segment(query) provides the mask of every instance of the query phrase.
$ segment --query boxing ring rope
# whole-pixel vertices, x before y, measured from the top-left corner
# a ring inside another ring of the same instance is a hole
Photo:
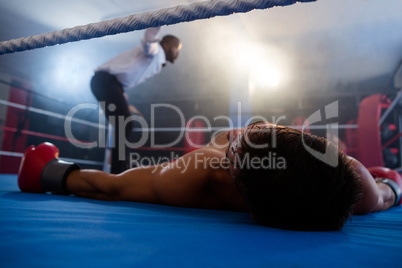
[[[28,111],[64,120],[70,120],[73,122],[93,127],[100,129],[108,127],[108,126],[80,119],[77,119],[53,112],[48,111],[33,107],[29,107],[25,105],[10,102],[4,100],[0,100],[0,105],[4,105],[19,109]],[[226,127],[200,127],[196,128],[186,127],[163,127],[159,128],[155,127],[147,128],[136,128],[132,130],[135,132],[179,132],[183,131],[190,132],[209,132],[214,131],[219,132],[228,130],[232,128],[224,126]],[[20,129],[4,126],[0,126],[0,131],[17,132],[27,135],[37,136],[48,139],[58,140],[66,142],[71,142],[68,138],[32,131],[25,129]],[[142,147],[137,148],[138,151],[168,151],[187,152],[190,148],[182,147],[168,147],[164,148]],[[107,159],[106,154],[110,150],[109,146],[105,146],[105,159],[103,162],[91,161],[83,159],[75,159],[65,160],[75,162],[101,166],[105,166],[106,160]],[[340,124],[336,125],[331,125],[332,128],[337,129],[359,129],[359,124]],[[0,151],[0,155],[3,155],[17,157],[22,157],[22,153],[14,152]],[[306,129],[314,130],[327,129],[328,125],[308,125]],[[399,133],[383,145],[383,148],[388,146],[401,137],[401,134]],[[286,127],[289,127],[301,130],[304,128],[299,125],[289,125]],[[77,143],[90,143],[92,142],[75,140],[73,141]],[[348,148],[352,152],[355,148]],[[111,133],[109,128],[109,137]]]
[[[316,0],[273,0],[269,1],[263,0],[240,0],[232,1],[213,0],[206,2],[201,2],[162,9],[158,11],[132,15],[122,18],[118,18],[114,19],[61,30],[7,41],[0,42],[0,55],[60,44],[95,38],[127,32],[166,25],[171,25],[179,23],[210,18],[217,16],[225,16],[237,13],[245,13],[257,9],[266,9],[278,6],[285,6],[294,4],[297,2],[311,2]]]
[[[43,133],[31,131],[25,129],[19,130],[16,128],[8,127],[4,126],[0,126],[0,130],[17,133],[18,132],[22,134],[29,135],[31,135],[48,139],[50,139],[68,142],[70,140],[68,138]],[[90,142],[76,140],[73,142],[77,143],[86,144],[90,144]]]
[[[95,165],[99,166],[103,165],[103,162],[95,161],[80,159],[71,158],[59,157],[61,160],[73,162],[82,164]],[[0,151],[0,156],[7,156],[23,158],[23,153],[13,152]]]
[[[5,100],[0,100],[0,105],[3,105],[27,111],[64,120],[70,120],[73,122],[93,127],[100,129],[107,128],[107,126],[85,120],[68,117],[62,114],[48,111],[41,109],[7,101]],[[228,130],[232,128],[226,127],[193,128],[185,127],[178,127],[158,128],[153,127],[149,128],[145,128],[133,129],[134,132],[179,132],[183,131],[190,132],[200,132],[223,131]],[[16,128],[4,126],[0,126],[0,131],[19,132],[26,135],[30,135],[59,141],[70,142],[68,138],[64,137],[22,129],[22,130]],[[179,147],[159,148],[145,147],[141,147],[137,150],[148,151],[172,151],[185,152],[189,148]],[[72,159],[78,163],[84,163],[103,166],[105,162],[101,162],[78,159]],[[22,157],[23,153],[0,151],[0,155],[18,157]],[[358,125],[335,125],[334,128],[343,129],[358,128]],[[307,128],[314,129],[326,129],[327,125],[311,125]],[[87,141],[74,140],[74,142],[81,143],[91,143]],[[294,128],[299,129],[303,128],[300,126],[288,126]],[[107,150],[111,148],[104,148]]]
[[[97,128],[106,128],[105,126],[88,121],[74,118],[69,118],[64,115],[36,108],[3,100],[0,100],[0,105],[4,105],[23,110],[26,110],[31,112],[65,120],[68,119],[72,122],[78,123],[89,126]],[[40,137],[48,139],[57,140],[67,142],[71,141],[67,138],[49,134],[32,131],[24,129],[20,130],[19,129],[5,126],[0,126],[0,131],[15,132],[13,133],[19,132],[23,134],[28,135]],[[92,165],[103,166],[105,162],[87,160],[83,159],[78,159],[64,158],[62,157],[60,158],[66,161],[70,161],[79,163]],[[3,151],[0,151],[0,155],[5,156],[18,157],[22,158],[23,153]],[[74,143],[89,143],[91,142],[76,140],[75,138]]]
[[[76,118],[62,114],[56,113],[33,107],[4,100],[0,100],[0,105],[3,105],[25,111],[39,114],[85,125],[99,129],[107,129],[108,125],[93,122]],[[134,128],[132,132],[172,132],[207,133],[212,131],[219,132],[231,129],[231,127],[224,126],[220,127],[187,127],[152,127]],[[47,139],[82,144],[92,144],[88,141],[70,140],[66,137],[62,137],[49,134],[32,131],[18,127],[0,126],[0,131],[7,132],[11,132],[40,137]],[[389,116],[391,111],[397,106],[402,95],[400,90],[392,102],[389,99],[387,103],[378,103],[375,100],[373,103],[375,107],[381,107],[381,109],[386,109],[386,113],[382,113],[382,116],[372,122],[369,120],[370,125],[378,126],[383,124],[385,122],[379,122]],[[195,148],[189,148],[185,146],[181,147],[147,147],[143,146],[135,149],[141,151],[174,151],[186,153]],[[287,127],[302,130],[306,129],[313,130],[323,130],[328,129],[329,125],[308,125],[304,127],[300,125],[287,125]],[[331,128],[336,129],[360,129],[362,126],[360,122],[356,124],[335,124],[331,125]],[[400,139],[402,134],[400,132],[384,142],[379,151],[389,147]],[[105,160],[102,162],[91,161],[76,159],[73,162],[89,163],[101,166],[105,166],[108,152],[110,149],[108,144],[105,148]],[[0,155],[4,155],[16,157],[21,157],[23,153],[3,151],[0,151]],[[348,152],[360,152],[359,148],[347,147]],[[371,96],[380,100],[380,95]],[[109,137],[111,137],[111,130],[109,127]],[[10,84],[10,86],[16,87],[16,85]],[[369,148],[374,144],[371,142]],[[361,137],[367,136],[366,134]],[[373,108],[365,107],[371,109]]]
[[[8,85],[8,86],[17,88],[30,94],[34,94],[41,97],[46,99],[52,101],[65,105],[70,105],[70,103],[68,103],[59,98],[58,98],[41,93],[37,91],[33,91],[33,90],[17,84],[15,83],[6,81],[0,78],[0,84]]]
[[[97,128],[102,128],[104,129],[108,127],[101,124],[96,123],[85,120],[68,117],[62,114],[60,114],[33,107],[29,107],[24,105],[10,102],[4,100],[0,100],[0,104],[1,104],[16,108],[23,110],[27,110],[36,113],[53,117],[61,119],[67,119],[73,121],[71,122],[79,123]],[[138,128],[132,130],[135,132],[176,132],[180,131],[197,132],[224,131],[232,129],[228,127],[217,127],[203,128],[169,127],[165,127],[163,128]],[[339,124],[339,125],[330,126],[339,129],[357,129],[359,125],[355,124]],[[308,128],[311,129],[325,129],[328,127],[325,125],[309,125]],[[294,125],[290,125],[286,127],[289,127],[297,129],[302,129],[302,126]]]
[[[233,129],[233,128],[225,127],[221,127],[199,128],[190,128],[170,127],[166,127],[162,128],[149,128],[133,129],[134,132],[174,132],[183,131],[183,130],[187,132],[202,132],[221,131],[225,131]],[[332,126],[332,124],[330,128],[339,129],[357,129],[359,125],[355,124],[341,124]],[[309,125],[309,126],[305,128],[311,129],[322,130],[327,128],[327,125]],[[286,125],[286,127],[288,127],[301,130],[303,127],[299,125]]]
[[[23,110],[28,110],[28,111],[36,113],[53,117],[61,119],[68,119],[72,121],[72,122],[79,123],[97,128],[101,128],[105,129],[106,127],[102,125],[85,120],[68,117],[64,115],[56,113],[33,107],[29,107],[25,105],[14,103],[8,101],[2,100],[0,100],[0,104],[6,105],[12,107]]]
[[[108,128],[101,124],[100,124],[85,120],[68,117],[62,114],[60,114],[33,107],[29,107],[25,105],[10,102],[4,100],[0,100],[0,104],[16,108],[23,110],[27,110],[36,113],[53,117],[66,120],[67,119],[73,122],[82,124],[97,128]],[[184,127],[164,127],[162,128],[152,127],[150,128],[136,128],[132,130],[135,132],[181,132],[179,131],[197,132],[225,131],[232,129],[233,128],[227,127],[192,128]],[[331,125],[332,128],[339,129],[357,129],[359,125],[355,124],[340,124],[338,125]],[[314,129],[318,130],[327,128],[327,125],[310,125],[306,128],[310,129]],[[286,127],[297,129],[302,129],[302,126],[298,125],[287,125]]]

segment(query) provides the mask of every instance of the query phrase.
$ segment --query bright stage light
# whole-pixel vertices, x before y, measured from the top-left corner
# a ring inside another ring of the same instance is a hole
[[[266,89],[273,90],[280,84],[281,78],[279,67],[275,63],[278,59],[279,55],[275,55],[275,52],[268,46],[258,45],[241,42],[236,42],[233,46],[233,53],[236,64],[237,70],[241,72],[247,72],[248,76],[251,94],[255,90],[262,90]]]
[[[278,70],[272,65],[267,62],[266,62],[260,61],[262,62],[255,62],[253,66],[252,66],[250,70],[249,77],[250,83],[251,83],[257,88],[262,88],[260,89],[269,88],[273,88],[279,85],[280,81],[280,76]]]

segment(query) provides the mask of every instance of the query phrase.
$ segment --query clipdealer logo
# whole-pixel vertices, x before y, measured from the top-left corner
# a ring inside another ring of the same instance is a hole
[[[332,139],[332,143],[336,146],[330,146],[330,143],[331,137],[338,137],[338,122],[334,123],[326,124],[327,137],[326,142],[326,149],[324,153],[322,153],[310,147],[305,143],[305,139],[302,138],[304,148],[312,155],[316,158],[325,163],[335,168],[338,164],[338,139]],[[302,131],[304,137],[305,133],[305,128],[313,124],[326,120],[337,118],[339,109],[338,100],[325,106],[324,111],[324,117],[321,116],[321,109],[316,111],[305,120],[303,124]]]
[[[113,124],[117,119],[120,127],[125,128],[130,121],[135,121],[139,123],[142,129],[147,129],[149,126],[145,119],[137,115],[133,115],[127,118],[120,116],[116,118],[112,116],[106,120],[101,121],[101,114],[99,117],[99,122],[95,123],[98,127],[98,137],[97,141],[83,143],[79,141],[74,137],[71,124],[76,113],[83,109],[102,110],[108,109],[112,111],[116,107],[113,105],[108,105],[111,107],[105,107],[105,104],[101,102],[100,104],[84,103],[77,105],[70,110],[67,115],[64,124],[65,134],[71,143],[80,148],[88,149],[95,148],[105,148],[108,146],[107,141],[107,123]],[[124,135],[124,131],[119,131],[120,135],[116,138],[124,142],[119,142],[119,159],[124,160],[126,156],[126,152],[127,148],[138,148],[145,145],[150,137],[151,147],[158,148],[169,148],[181,141],[184,136],[190,143],[193,143],[186,132],[185,116],[179,108],[173,105],[160,103],[162,104],[151,104],[151,130],[155,125],[155,109],[162,107],[172,109],[177,113],[180,118],[181,125],[184,126],[179,132],[178,136],[174,141],[167,144],[155,144],[155,133],[148,131],[142,131],[140,140],[134,143],[128,141]],[[338,137],[338,123],[331,123],[326,125],[327,136],[326,149],[324,153],[318,151],[307,145],[304,138],[302,140],[304,148],[312,155],[319,160],[333,167],[338,166],[338,139],[332,139],[332,147],[328,141],[332,137]],[[332,120],[338,117],[339,105],[338,107],[338,100],[329,104],[324,107],[324,113],[323,117],[321,108],[309,116],[304,122],[302,128],[302,136],[306,135],[304,130],[314,124],[326,120]],[[212,120],[225,120],[229,127],[216,131],[212,135],[212,139],[223,130],[234,129],[234,123],[228,116],[217,116]],[[212,131],[211,123],[206,117],[198,115],[188,120],[202,119],[206,124],[206,129]],[[251,123],[257,119],[260,121],[270,121],[262,116],[253,116],[246,122]],[[269,120],[274,124],[279,124],[281,120],[287,119],[285,115],[280,117]],[[109,147],[114,147],[115,144],[113,140]],[[241,107],[238,113],[241,114]],[[275,139],[271,142],[275,143]]]

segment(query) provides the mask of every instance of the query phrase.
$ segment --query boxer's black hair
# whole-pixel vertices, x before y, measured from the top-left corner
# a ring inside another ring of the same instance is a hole
[[[300,230],[320,231],[327,230],[341,230],[352,211],[353,206],[362,196],[362,185],[359,177],[354,171],[350,159],[333,144],[323,138],[301,132],[292,128],[282,127],[270,127],[254,124],[240,134],[240,145],[236,151],[236,157],[235,170],[232,174],[236,185],[241,193],[255,220],[264,225],[277,228]],[[332,166],[321,159],[314,156],[307,150],[306,146],[323,154],[328,150],[334,152],[338,160],[336,166]],[[263,159],[268,156],[258,167],[258,159]]]

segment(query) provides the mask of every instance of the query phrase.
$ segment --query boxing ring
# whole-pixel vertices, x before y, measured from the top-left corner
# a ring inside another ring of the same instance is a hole
[[[348,221],[341,232],[302,232],[274,229],[256,225],[247,213],[182,208],[127,202],[108,202],[65,196],[21,193],[17,187],[16,175],[0,175],[0,234],[2,238],[0,244],[0,259],[3,267],[190,267],[383,267],[400,267],[402,247],[402,206],[386,211],[363,216],[353,216],[352,221]]]
[[[21,193],[17,185],[17,170],[24,150],[32,140],[36,145],[47,140],[67,149],[61,152],[61,159],[78,163],[84,168],[108,169],[108,147],[91,150],[77,149],[65,135],[30,128],[30,116],[36,115],[58,121],[67,121],[82,130],[94,129],[103,130],[106,138],[110,130],[104,121],[96,122],[46,110],[32,105],[32,94],[41,94],[18,83],[0,80],[0,84],[10,87],[10,99],[0,99],[0,106],[7,109],[9,121],[0,126],[3,142],[0,158],[2,173],[0,177],[0,262],[3,267],[152,267],[156,266],[169,267],[250,267],[400,267],[402,260],[402,205],[386,211],[362,216],[353,216],[339,232],[303,232],[275,229],[257,225],[247,213],[173,207],[131,202],[109,202],[59,195]],[[354,121],[335,126],[344,131],[346,151],[360,159],[366,165],[384,165],[384,150],[390,151],[398,162],[394,168],[401,170],[401,122],[391,122],[389,116],[402,96],[400,92],[393,100],[389,99],[383,94],[370,95],[359,104],[359,115]],[[168,9],[155,13],[146,13],[147,20],[137,17],[126,18],[131,24],[108,29],[102,34],[97,25],[84,26],[92,32],[93,36],[86,35],[81,28],[72,30],[80,34],[72,36],[64,31],[16,40],[0,43],[0,54],[9,53],[118,33],[123,30],[128,31],[198,19],[201,12],[187,12],[197,17],[183,18]],[[157,148],[143,146],[136,149],[141,152],[184,154],[208,142],[207,132],[228,130],[228,126],[206,127],[199,120],[187,124],[184,130],[194,143],[182,142],[179,147]],[[297,1],[260,1],[249,7],[250,1],[231,1],[248,5],[242,12],[256,8],[266,8],[276,5],[288,5]],[[214,14],[201,15],[205,18],[234,13],[238,6],[222,7],[219,1],[210,1],[216,9]],[[310,125],[305,127],[299,117],[291,126],[308,132],[317,129],[327,129],[327,125]],[[133,129],[137,132],[181,132],[184,128],[166,127],[162,128]],[[89,145],[93,140],[84,135],[73,140],[76,145]],[[78,150],[81,157],[76,157],[72,150]],[[46,43],[56,35],[57,41]],[[203,3],[200,8],[205,11],[207,3]],[[68,36],[65,40],[58,39]]]

